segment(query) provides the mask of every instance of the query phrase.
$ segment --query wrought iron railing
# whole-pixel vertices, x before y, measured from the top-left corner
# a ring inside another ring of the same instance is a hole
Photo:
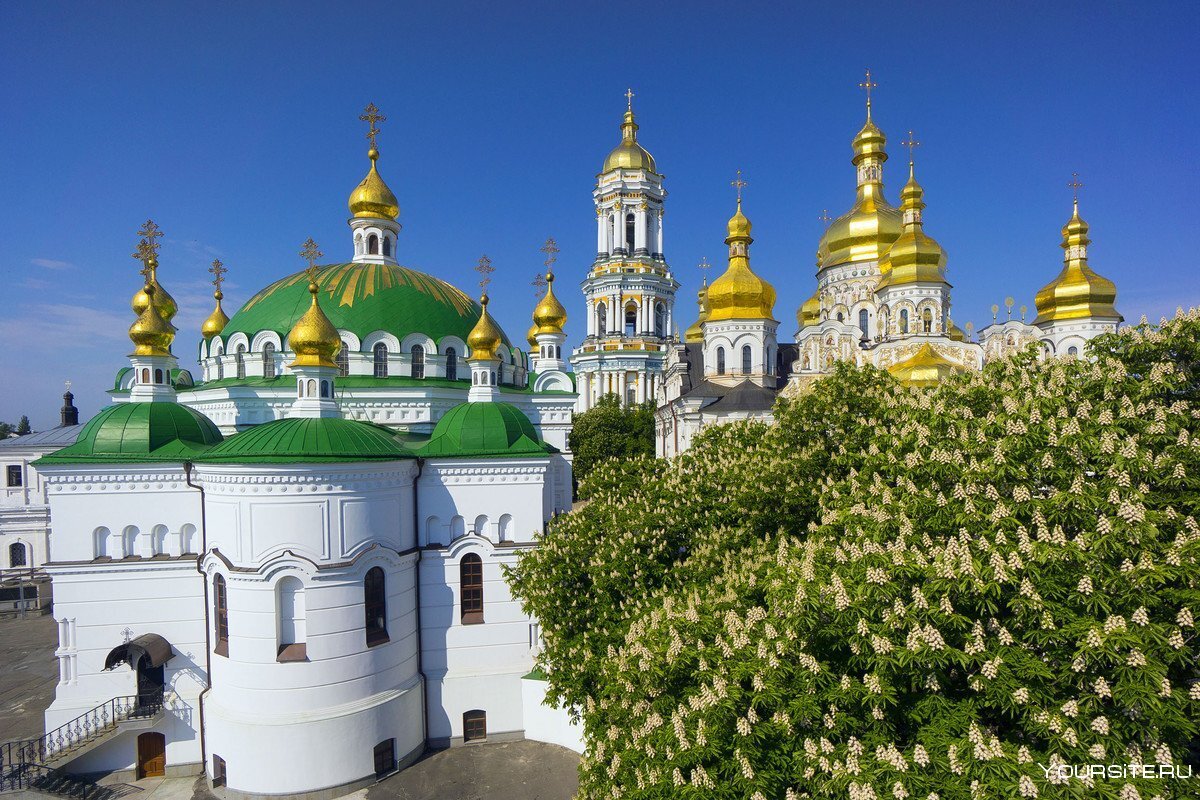
[[[26,780],[41,768],[49,768],[51,764],[77,748],[117,728],[122,721],[153,718],[163,710],[163,688],[137,694],[137,695],[115,697],[36,739],[12,742],[0,746],[0,789],[25,787],[6,787],[7,782]]]
[[[112,787],[102,786],[93,781],[67,774],[61,770],[34,764],[29,764],[0,774],[0,792],[8,791],[33,790],[43,793],[79,800],[114,800],[122,794]]]

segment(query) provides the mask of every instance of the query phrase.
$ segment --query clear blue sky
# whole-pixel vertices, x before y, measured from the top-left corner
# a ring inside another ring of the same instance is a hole
[[[1081,211],[1093,228],[1092,265],[1119,285],[1118,307],[1130,321],[1200,302],[1195,194],[1198,133],[1196,42],[1200,5],[1192,3],[671,3],[513,3],[5,3],[0,11],[0,259],[4,300],[0,310],[0,420],[28,413],[36,428],[56,424],[62,381],[71,378],[84,418],[96,413],[128,350],[129,300],[140,280],[131,254],[140,222],[152,216],[166,232],[160,278],[181,303],[176,353],[192,369],[199,323],[211,309],[206,267],[217,256],[230,267],[226,306],[230,313],[262,285],[300,268],[299,243],[312,235],[331,261],[350,258],[346,198],[367,168],[361,108],[373,100],[384,112],[381,170],[403,206],[399,260],[474,292],[473,264],[486,252],[496,267],[493,309],[511,337],[520,341],[529,322],[540,244],[552,234],[561,246],[559,273],[572,344],[582,337],[580,281],[594,254],[593,178],[616,140],[626,86],[633,86],[643,141],[667,177],[666,254],[682,284],[676,314],[683,327],[693,321],[701,255],[722,267],[735,168],[747,174],[746,210],[754,224],[753,267],[777,286],[781,339],[792,340],[795,310],[814,290],[813,261],[824,207],[835,217],[851,206],[854,184],[849,142],[863,121],[862,72],[869,65],[877,79],[875,118],[889,138],[887,194],[895,202],[902,181],[904,130],[917,130],[927,229],[948,250],[956,322],[982,325],[1007,294],[1032,308],[1034,294],[1060,267],[1059,229],[1069,215],[1071,171],[1082,175]]]

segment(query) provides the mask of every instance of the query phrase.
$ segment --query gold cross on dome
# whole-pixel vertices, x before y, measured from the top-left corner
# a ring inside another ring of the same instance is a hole
[[[149,242],[143,238],[139,242],[135,250],[131,255],[136,260],[143,262],[147,261],[155,255]]]
[[[627,99],[627,110],[632,110],[632,97],[636,95],[631,88],[627,88],[625,95]]]
[[[310,283],[315,283],[318,270],[315,261],[323,256],[316,242],[310,236],[304,243],[299,254],[308,262],[308,266],[305,271]]]
[[[707,271],[713,266],[708,261],[706,256],[704,256],[697,266],[702,272],[704,285],[707,285]]]
[[[910,129],[907,133],[908,138],[900,143],[909,150],[909,156],[910,166],[913,162],[914,158],[914,149],[922,145],[916,138],[914,131]]]
[[[865,71],[865,80],[858,84],[859,88],[865,89],[866,95],[866,105],[869,119],[870,116],[871,104],[871,90],[878,87],[878,84],[872,81],[871,71],[868,67]]]
[[[827,209],[823,209],[821,215],[817,218],[821,221],[827,226],[831,222],[833,218],[829,216]]]
[[[547,284],[546,278],[543,273],[539,271],[536,275],[531,285],[535,288],[535,298],[540,299],[542,296],[542,291]]]
[[[491,282],[490,274],[496,270],[491,264],[490,258],[486,254],[481,256],[475,269],[481,276],[479,283],[482,292],[486,295],[487,287]]]
[[[156,240],[164,235],[158,225],[152,220],[148,219],[137,233],[140,236],[144,237],[143,241],[146,243],[148,251],[152,256],[156,257],[160,246]]]
[[[548,271],[552,271],[553,266],[557,261],[557,253],[561,251],[557,245],[556,241],[553,237],[549,237],[546,242],[540,250],[548,255],[544,262]]]
[[[748,185],[748,182],[742,178],[742,172],[739,168],[736,172],[736,179],[730,183],[736,189],[737,195],[737,202],[740,204],[742,200],[742,189]]]
[[[139,270],[140,274],[144,277],[146,285],[150,285],[153,278],[155,270],[150,264],[149,258],[143,262],[143,266],[141,270]]]
[[[1072,172],[1072,180],[1066,185],[1073,190],[1073,196],[1076,204],[1078,200],[1079,189],[1083,188],[1084,184],[1079,179],[1079,174],[1076,172]]]
[[[369,140],[371,149],[376,149],[376,137],[380,131],[377,126],[378,122],[386,121],[386,116],[380,114],[377,106],[372,102],[364,109],[364,113],[358,119],[368,122],[369,126],[367,137]]]
[[[212,263],[212,265],[208,271],[214,276],[212,283],[217,291],[220,291],[227,269],[219,259],[215,259]]]

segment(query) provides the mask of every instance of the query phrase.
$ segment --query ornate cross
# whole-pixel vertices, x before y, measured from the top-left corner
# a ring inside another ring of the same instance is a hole
[[[319,249],[317,244],[310,236],[304,243],[300,252],[301,257],[308,261],[308,266],[305,271],[310,283],[316,283],[316,278],[318,269],[315,262],[324,255]]]
[[[148,219],[137,233],[144,238],[148,250],[155,258],[159,249],[159,245],[157,239],[164,235],[158,225],[152,220]]]
[[[135,250],[131,255],[135,260],[145,262],[154,257],[154,253],[149,242],[143,238],[139,242]]]
[[[548,255],[544,263],[548,271],[552,271],[553,266],[557,261],[557,253],[561,251],[557,245],[556,241],[553,237],[549,237],[546,242],[540,250]]]
[[[1079,190],[1085,185],[1079,180],[1079,174],[1076,172],[1072,172],[1072,180],[1066,185],[1073,190],[1074,201],[1077,203]]]
[[[482,292],[486,295],[487,287],[491,282],[490,274],[496,270],[492,267],[490,258],[486,254],[481,256],[475,269],[481,276],[479,283]]]
[[[380,131],[377,126],[378,122],[386,121],[386,117],[379,113],[378,107],[372,102],[364,109],[364,113],[358,118],[363,121],[367,121],[369,125],[367,136],[369,140],[371,149],[376,149],[376,137]]]
[[[542,291],[547,284],[546,278],[543,273],[539,271],[536,275],[531,285],[535,288],[535,298],[539,300],[542,296]]]
[[[632,97],[636,95],[633,93],[631,88],[627,88],[625,95],[627,99],[627,109],[631,111],[632,109]]]
[[[704,284],[707,285],[707,271],[713,266],[708,261],[706,256],[701,258],[701,260],[697,266],[702,272]]]
[[[730,183],[736,189],[737,195],[737,200],[740,206],[742,198],[742,189],[746,186],[748,186],[748,182],[742,178],[742,172],[739,168],[736,172],[736,179]]]
[[[219,259],[215,259],[212,263],[212,265],[208,271],[214,276],[212,283],[217,291],[221,291],[221,286],[224,280],[223,276],[227,273],[227,269]]]
[[[878,84],[873,82],[870,69],[868,67],[865,71],[865,81],[859,83],[858,86],[866,91],[866,105],[869,119],[871,107],[871,90],[878,87]]]
[[[908,138],[900,143],[909,150],[910,159],[909,160],[911,165],[914,159],[914,149],[922,145],[916,138],[914,133],[911,129],[907,132]]]
[[[155,270],[148,257],[143,263],[143,267],[139,272],[144,277],[146,285],[150,285],[154,277]]]
[[[821,215],[817,218],[821,221],[828,227],[828,225],[832,220],[833,218],[829,216],[827,209],[823,209]]]

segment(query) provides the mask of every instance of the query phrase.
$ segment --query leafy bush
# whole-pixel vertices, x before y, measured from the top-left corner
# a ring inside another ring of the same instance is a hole
[[[581,485],[597,466],[614,459],[627,459],[654,454],[654,410],[649,403],[624,408],[616,395],[604,395],[593,408],[575,416],[568,442],[573,455],[573,474]]]
[[[581,767],[580,798],[1012,798],[1192,798],[1200,779],[1072,776],[1072,766],[1186,763],[1200,717],[1200,653],[1194,618],[1200,611],[1200,408],[1195,387],[1200,319],[1195,312],[1154,329],[1145,325],[1094,340],[1095,361],[1039,361],[1031,351],[927,390],[904,390],[882,371],[843,366],[802,397],[779,403],[775,425],[737,424],[712,428],[672,462],[643,458],[601,467],[587,484],[594,502],[559,520],[510,575],[516,591],[541,622],[546,644],[541,657],[553,698],[577,709],[590,745]]]

